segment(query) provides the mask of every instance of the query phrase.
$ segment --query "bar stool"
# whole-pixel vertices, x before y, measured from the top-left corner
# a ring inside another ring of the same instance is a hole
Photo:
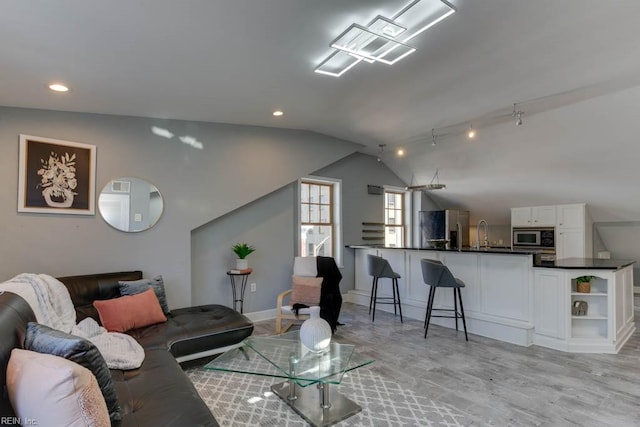
[[[438,261],[426,259],[421,259],[421,266],[424,283],[430,287],[424,326],[425,329],[424,338],[426,338],[431,317],[455,318],[456,331],[458,331],[458,317],[462,317],[466,341],[468,341],[467,329],[460,289],[465,286],[464,282],[454,277],[447,266]],[[433,306],[437,287],[449,288],[453,288],[454,294],[454,309],[434,309]],[[432,311],[453,311],[454,316],[438,315],[432,315]],[[457,304],[459,300],[460,312],[458,312]]]
[[[372,255],[368,255],[368,267],[369,273],[373,278],[372,289],[370,297],[369,313],[370,315],[373,307],[372,323],[375,319],[375,314],[376,304],[394,304],[394,314],[397,315],[396,304],[397,304],[400,315],[401,323],[403,323],[402,311],[398,285],[398,279],[402,277],[397,273],[393,271],[387,260],[381,257]],[[392,287],[393,297],[377,297],[378,281],[381,278],[390,278],[392,281]]]

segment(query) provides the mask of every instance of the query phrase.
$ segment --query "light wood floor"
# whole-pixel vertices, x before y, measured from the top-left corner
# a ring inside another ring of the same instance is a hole
[[[464,339],[464,333],[431,324],[428,339],[423,339],[422,322],[405,318],[403,323],[391,314],[377,310],[375,323],[371,323],[368,314],[368,307],[344,303],[340,318],[345,325],[339,327],[334,339],[357,345],[357,350],[376,359],[376,363],[364,369],[372,369],[419,393],[455,407],[468,415],[468,425],[525,426],[640,426],[640,332],[636,332],[618,355],[570,354],[535,346],[522,347],[470,334],[468,344]],[[275,321],[256,322],[256,334],[269,335],[274,333]],[[640,297],[635,297],[635,318],[638,325]]]

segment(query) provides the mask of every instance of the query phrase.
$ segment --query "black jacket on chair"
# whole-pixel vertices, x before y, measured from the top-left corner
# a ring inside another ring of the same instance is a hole
[[[317,277],[323,277],[321,292],[320,307],[320,316],[328,322],[331,327],[333,332],[337,329],[339,313],[341,308],[342,300],[339,284],[342,278],[341,274],[334,258],[317,256]]]

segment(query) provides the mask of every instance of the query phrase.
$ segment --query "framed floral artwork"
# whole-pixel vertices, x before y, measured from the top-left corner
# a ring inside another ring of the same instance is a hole
[[[95,215],[95,190],[96,146],[82,143],[72,142],[28,135],[20,135],[18,212],[66,214]]]

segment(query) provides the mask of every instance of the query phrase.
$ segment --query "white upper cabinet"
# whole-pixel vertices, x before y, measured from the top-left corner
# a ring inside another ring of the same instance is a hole
[[[531,207],[511,208],[511,219],[512,227],[552,227],[556,225],[556,206],[541,206],[537,207]]]
[[[585,204],[572,204],[568,205],[557,205],[557,218],[556,227],[561,228],[579,228],[584,229],[586,223]]]

